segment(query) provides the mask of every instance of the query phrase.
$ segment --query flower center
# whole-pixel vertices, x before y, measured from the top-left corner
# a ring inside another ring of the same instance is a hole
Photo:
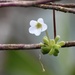
[[[37,23],[36,26],[37,29],[42,28],[42,24],[41,23]]]

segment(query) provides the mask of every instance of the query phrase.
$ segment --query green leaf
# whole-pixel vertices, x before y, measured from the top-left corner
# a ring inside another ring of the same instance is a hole
[[[58,56],[58,53],[56,52],[55,51],[53,55],[55,56]]]
[[[57,44],[55,44],[54,47],[54,49],[58,49],[62,47],[61,46]]]
[[[51,46],[55,45],[55,40],[53,39],[50,40],[50,44]]]
[[[27,52],[23,51],[8,51],[7,55],[8,53],[8,59],[6,65],[6,74],[9,75],[49,75],[51,74],[47,72],[47,71],[43,73],[42,70],[41,66],[38,60],[37,61],[35,57],[32,57],[32,55],[29,55]]]
[[[65,45],[65,42],[63,41],[56,43],[61,46]]]
[[[54,54],[54,49],[52,48],[49,53],[50,55]]]
[[[57,43],[60,38],[60,36],[58,34],[55,39],[55,43]]]
[[[44,35],[43,40],[44,44],[47,44],[48,46],[49,41],[46,35],[45,37]]]
[[[41,52],[44,54],[48,54],[50,50],[50,48],[48,47],[41,47]]]

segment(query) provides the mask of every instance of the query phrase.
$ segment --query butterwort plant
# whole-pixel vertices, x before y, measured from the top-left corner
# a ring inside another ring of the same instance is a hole
[[[44,32],[45,30],[46,36],[43,37],[43,41],[44,42],[40,43],[41,47],[41,51],[43,54],[47,54],[57,56],[59,52],[59,49],[66,43],[63,41],[58,42],[58,41],[60,38],[60,36],[58,34],[55,39],[50,39],[49,34],[48,36],[47,28],[48,28],[46,23],[45,25],[43,18],[39,18],[37,21],[33,20],[30,21],[30,24],[29,33],[34,34],[36,36],[40,36],[41,32]]]

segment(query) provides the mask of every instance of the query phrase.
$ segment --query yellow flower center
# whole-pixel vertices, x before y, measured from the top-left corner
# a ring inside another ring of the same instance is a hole
[[[38,29],[42,28],[42,24],[41,23],[37,23],[36,26],[37,30]]]

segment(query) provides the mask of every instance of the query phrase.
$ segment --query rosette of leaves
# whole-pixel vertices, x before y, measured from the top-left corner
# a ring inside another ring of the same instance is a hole
[[[66,42],[62,41],[58,42],[58,41],[60,38],[60,36],[58,34],[55,39],[50,39],[46,36],[43,37],[43,44],[41,46],[41,50],[43,54],[48,54],[56,56],[58,56],[59,50],[65,43]]]

